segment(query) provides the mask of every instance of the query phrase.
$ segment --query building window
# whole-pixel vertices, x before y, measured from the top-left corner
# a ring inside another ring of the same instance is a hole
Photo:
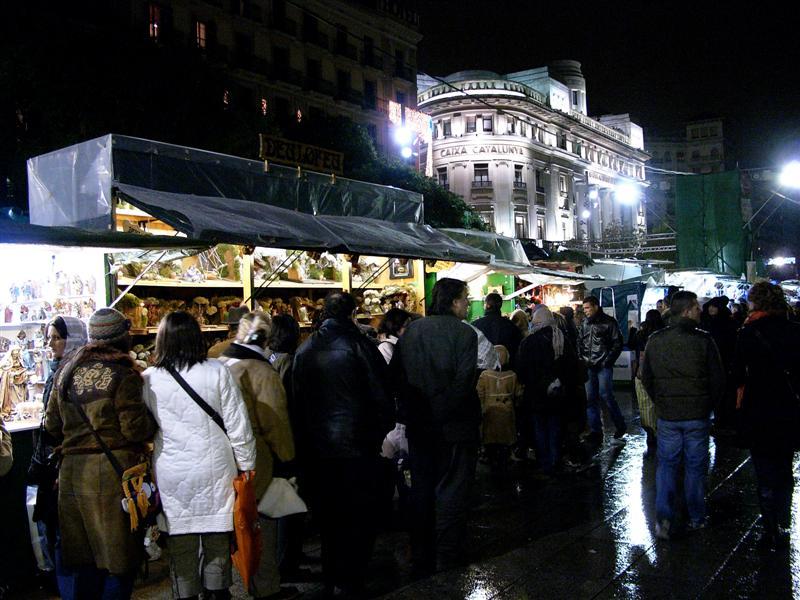
[[[492,116],[490,115],[484,115],[482,118],[483,128],[483,132],[492,132],[493,128],[492,127]]]
[[[495,228],[494,215],[494,208],[491,206],[481,205],[483,206],[476,206],[475,209],[484,222],[486,222],[492,232]]]
[[[676,152],[676,158],[677,162],[685,162],[685,156],[684,152]]]
[[[507,132],[510,134],[515,134],[515,123],[516,121],[514,117],[508,115],[507,120]]]
[[[227,107],[231,104],[231,94],[229,90],[225,89],[224,91],[223,89],[223,104],[226,108]]]
[[[152,40],[157,41],[159,40],[161,24],[161,8],[159,5],[151,3],[148,7],[149,17],[149,36]]]
[[[515,212],[514,216],[515,236],[518,238],[527,238],[528,232],[528,218],[526,213]]]
[[[206,49],[208,41],[207,40],[207,27],[206,23],[199,21],[195,22],[195,27],[196,47],[199,49]]]
[[[295,114],[296,121],[299,125],[302,122],[303,118],[303,114],[301,109],[297,107]]]
[[[664,162],[671,162],[672,159],[670,151],[665,151],[663,157]]]
[[[544,216],[537,216],[536,221],[537,235],[537,239],[544,240],[545,238],[545,221]]]
[[[558,133],[557,136],[557,144],[558,148],[565,150],[567,149],[567,137],[565,133]]]
[[[366,108],[371,109],[375,109],[377,105],[377,85],[375,81],[364,79],[364,104]]]
[[[522,137],[523,136],[527,137],[527,125],[524,121],[520,121],[519,124],[519,133]]]
[[[442,127],[443,137],[451,137],[452,133],[451,132],[451,120],[449,119],[445,119],[443,120],[442,121]]]
[[[717,147],[713,147],[710,152],[710,156],[715,159],[718,159],[720,155],[720,151]]]
[[[544,183],[544,172],[540,169],[535,170],[535,176],[536,186],[537,192],[545,192]]]
[[[567,240],[566,226],[567,226],[565,221],[562,221],[561,225],[562,229],[562,240]]]
[[[449,189],[448,172],[447,167],[441,167],[437,169],[437,179],[440,186],[446,189]]]
[[[566,176],[560,173],[559,178],[559,193],[564,194],[568,193]]]
[[[378,135],[377,126],[373,123],[368,123],[366,127],[367,127],[367,131],[372,141],[373,144],[377,149],[378,145]]]
[[[485,184],[490,183],[489,176],[489,169],[487,163],[480,164],[474,164],[474,177],[473,179],[474,183]]]
[[[514,165],[514,180],[515,184],[517,183],[521,183],[524,181],[523,178],[523,165]]]
[[[713,126],[709,127],[709,136],[712,137],[716,137],[718,134],[718,130],[716,126]]]
[[[700,158],[700,154],[699,150],[693,150],[691,156],[692,160],[699,160]]]
[[[545,143],[545,132],[542,128],[537,128],[536,135],[537,140],[541,143]]]
[[[572,102],[573,106],[577,107],[579,104],[579,94],[578,90],[572,90]]]
[[[406,107],[407,103],[407,96],[405,92],[396,91],[396,102],[401,105]]]
[[[351,88],[351,75],[349,71],[337,70],[337,91],[341,94],[348,94]]]
[[[466,116],[466,133],[476,133],[476,116]]]

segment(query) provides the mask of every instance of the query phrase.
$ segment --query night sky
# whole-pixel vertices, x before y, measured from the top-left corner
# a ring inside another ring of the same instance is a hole
[[[439,76],[474,67],[504,73],[546,65],[549,60],[565,58],[580,61],[587,84],[589,115],[630,112],[634,120],[647,130],[668,131],[695,117],[723,116],[728,155],[744,167],[774,166],[791,157],[800,159],[800,7],[799,3],[669,2],[543,2],[462,0],[421,2],[419,6],[423,39],[419,48],[419,71]]]

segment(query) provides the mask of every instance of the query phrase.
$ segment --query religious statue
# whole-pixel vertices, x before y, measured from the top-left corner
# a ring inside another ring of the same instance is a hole
[[[21,348],[13,347],[8,353],[0,366],[0,411],[5,418],[14,411],[17,404],[28,401],[28,390],[27,385],[29,377],[27,370],[23,364],[21,354]]]

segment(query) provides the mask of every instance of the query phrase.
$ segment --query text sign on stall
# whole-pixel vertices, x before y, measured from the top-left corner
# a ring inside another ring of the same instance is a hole
[[[261,159],[291,166],[298,166],[324,173],[333,173],[341,175],[343,171],[343,162],[344,154],[310,145],[263,134],[259,135],[260,145],[259,155]]]

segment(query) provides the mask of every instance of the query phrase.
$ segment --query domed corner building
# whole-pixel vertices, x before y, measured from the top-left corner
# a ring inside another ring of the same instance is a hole
[[[650,156],[645,152],[642,128],[631,121],[628,114],[588,117],[586,85],[579,61],[561,60],[542,67],[503,75],[483,70],[460,71],[443,78],[418,76],[418,109],[431,116],[433,131],[431,148],[433,173],[440,183],[474,207],[497,233],[519,238],[555,241],[600,241],[612,231],[618,235],[645,229],[644,190],[646,183],[644,164]]]

